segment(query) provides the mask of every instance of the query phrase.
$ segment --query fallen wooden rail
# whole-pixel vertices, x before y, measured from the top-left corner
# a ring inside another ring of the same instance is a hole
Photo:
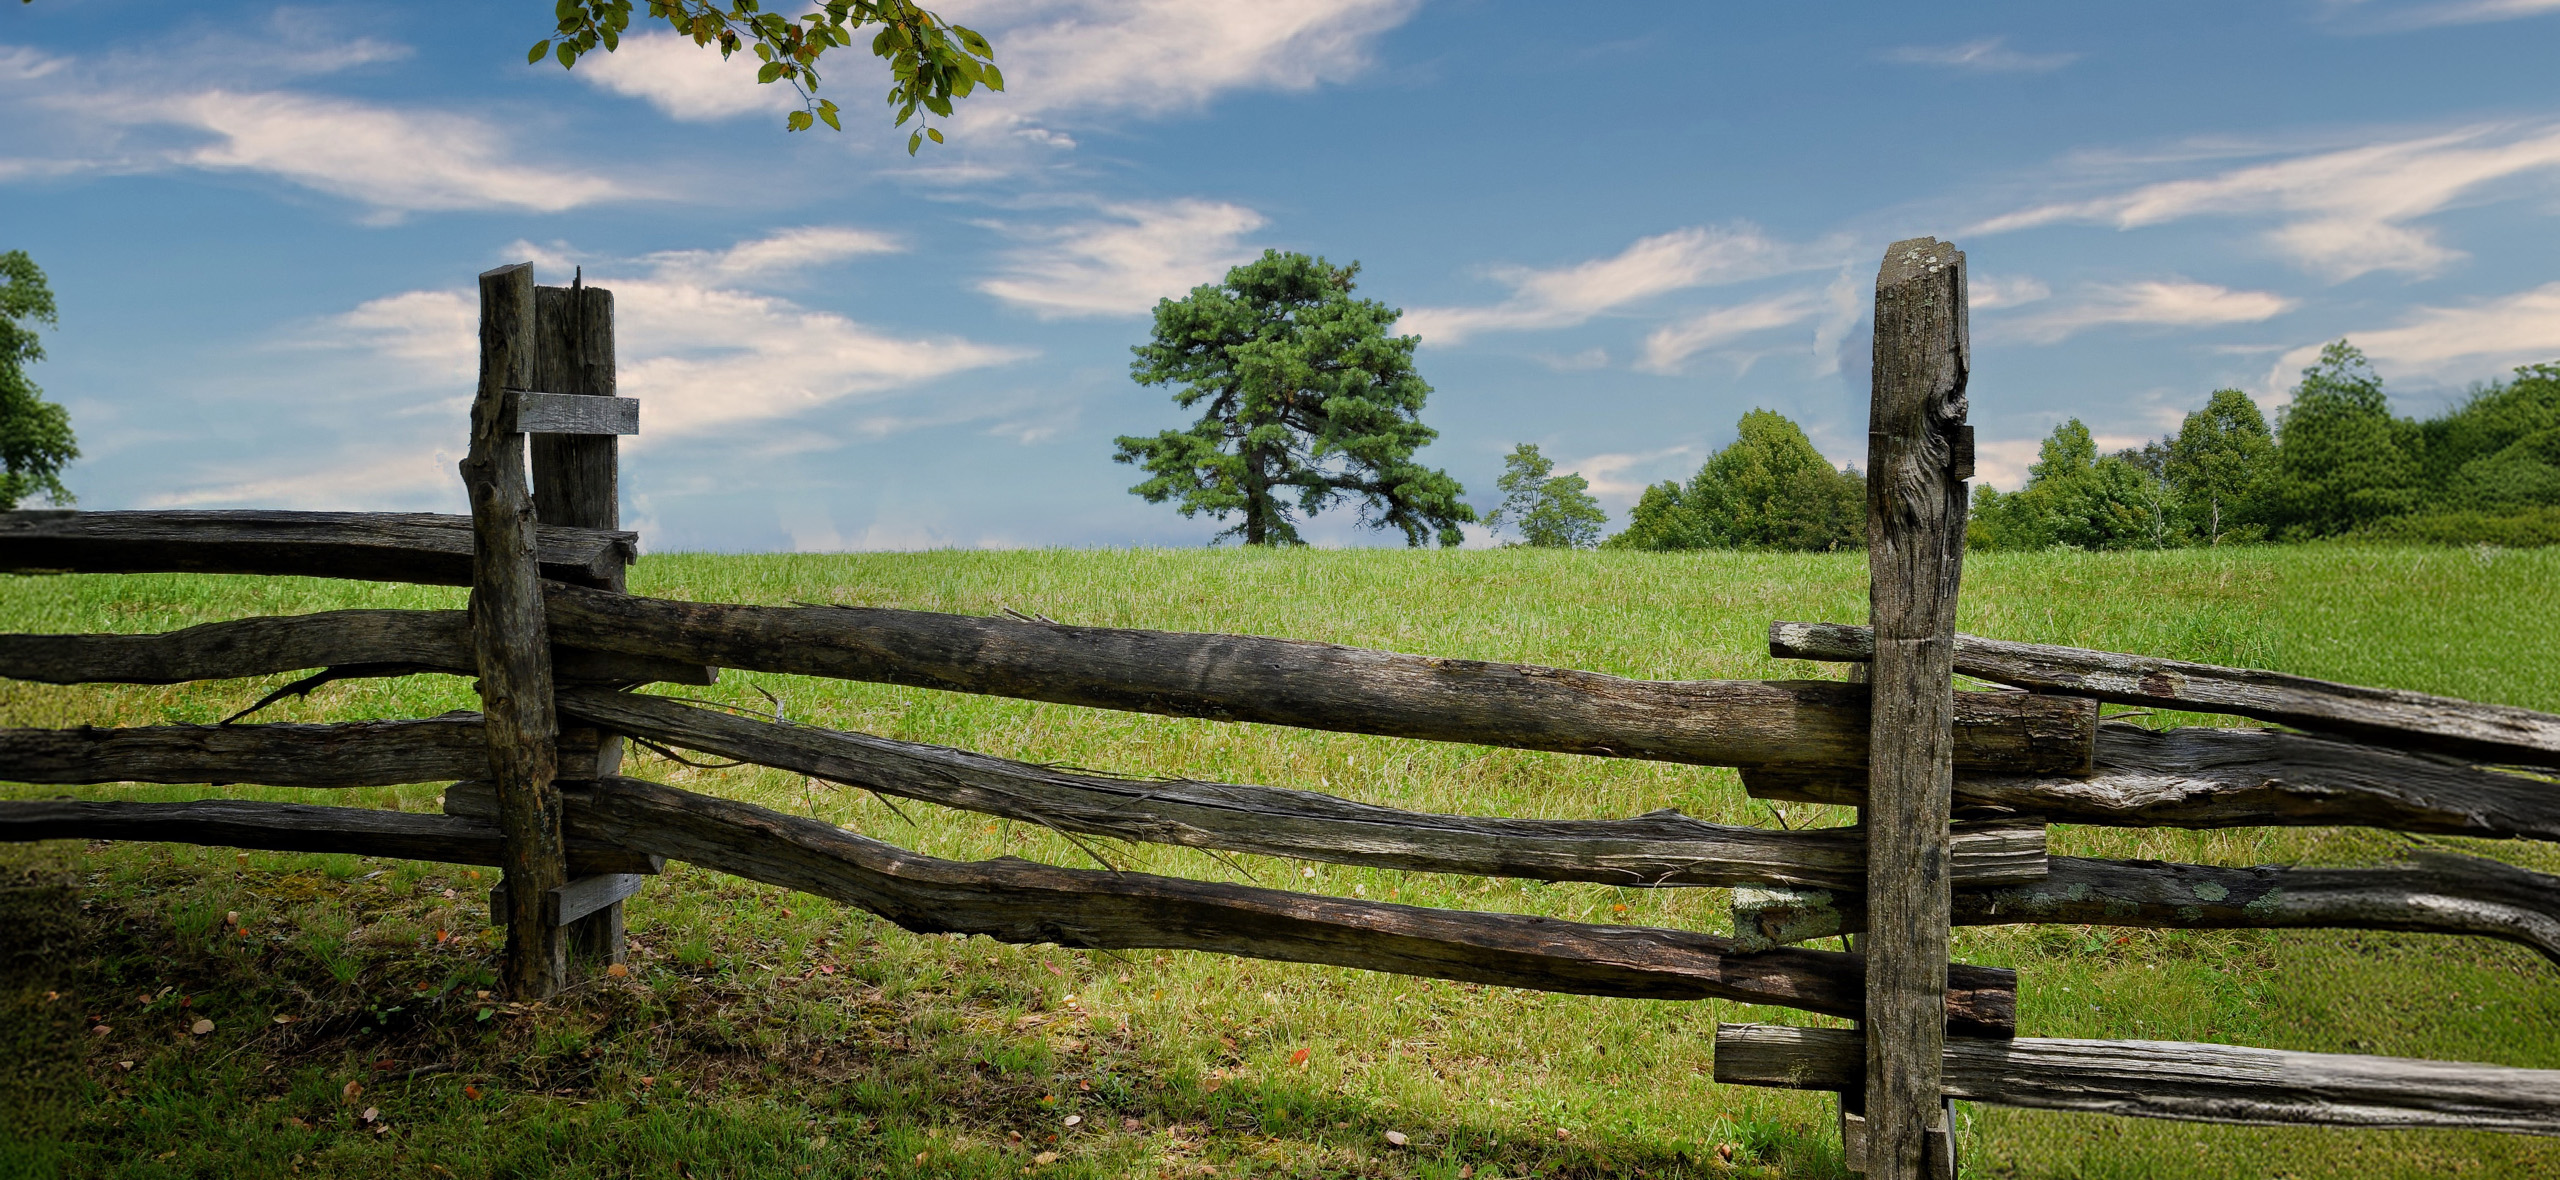
[[[1863,766],[1869,736],[1865,686],[1827,681],[1643,681],[1568,669],[1419,656],[1284,639],[1072,626],[877,608],[748,606],[670,601],[553,584],[546,587],[552,635],[574,646],[749,670],[813,675],[1170,715],[1692,764]],[[2086,770],[2096,710],[2087,700],[2016,693],[1960,693],[1956,704],[1956,758],[1961,768],[2038,773]]]
[[[281,851],[343,854],[489,866],[502,864],[502,838],[495,824],[482,819],[357,808],[221,799],[166,803],[51,799],[0,801],[0,843],[60,839],[149,841]],[[590,840],[572,841],[567,854],[573,871],[584,874],[649,874],[659,872],[663,859]]]
[[[2412,1059],[2296,1052],[2199,1043],[2052,1039],[1979,1040],[1950,1036],[1944,1054],[1943,1089],[1953,1098],[2009,1106],[2203,1122],[2267,1125],[2309,1124],[2369,1128],[2447,1128],[2560,1136],[2560,1071]],[[1859,1086],[1866,1051],[1859,1032],[1726,1023],[1716,1033],[1714,1077],[1721,1083],[1838,1091]]]
[[[2535,778],[2477,768],[2457,758],[2371,746],[2337,737],[2261,729],[2178,728],[2160,732],[2112,721],[2098,729],[2094,771],[2085,777],[1958,774],[1953,787],[1957,815],[1975,818],[2007,818],[2131,827],[2368,826],[2419,833],[2560,839],[2560,788]],[[1741,773],[1746,791],[1757,798],[1858,805],[1866,794],[1863,777],[1818,769],[1745,767]]]
[[[126,511],[24,510],[0,514],[0,571],[105,573],[178,572],[304,576],[454,585],[471,584],[472,524],[468,516],[418,513],[256,511]],[[543,577],[590,584],[602,582],[636,557],[637,535],[632,532],[540,526],[536,531]]]
[[[354,609],[295,616],[256,617],[207,623],[171,632],[151,634],[0,634],[0,677],[56,684],[97,683],[163,684],[256,676],[310,669],[329,669],[333,679],[433,672],[476,676],[469,644],[467,612],[455,610]],[[716,670],[696,664],[554,646],[555,674],[564,682],[713,684]]]
[[[1737,956],[1728,939],[1683,931],[1605,926],[1510,914],[1449,911],[1126,872],[1066,869],[1014,859],[957,862],[924,856],[810,819],[631,779],[615,778],[585,788],[564,783],[569,833],[852,904],[918,933],[978,933],[1001,941],[1099,949],[1190,949],[1279,961],[1314,963],[1544,991],[1668,1000],[1718,998],[1854,1017],[1862,1007],[1864,960],[1856,955],[1789,948]],[[2015,973],[1961,964],[1950,969],[1949,1027],[1980,1035],[2006,1035],[2015,1028]]]
[[[1984,680],[2119,703],[2232,714],[2300,728],[2342,733],[2388,744],[2427,748],[2491,761],[2560,764],[2560,715],[2400,690],[2357,686],[2267,671],[2217,666],[2146,656],[1961,636],[1956,641],[1955,670]],[[1863,661],[1872,657],[1873,641],[1869,628],[1836,624],[1781,622],[1770,625],[1769,648],[1775,657],[1837,661]]]
[[[808,726],[778,724],[658,697],[589,689],[563,689],[556,697],[562,713],[613,733],[792,771],[879,792],[1088,834],[1128,840],[1415,871],[1647,886],[1785,883],[1848,889],[1864,884],[1864,832],[1850,828],[1780,831],[1708,823],[1665,811],[1623,820],[1529,820],[1428,814],[1366,804],[1314,792],[1199,781],[1125,778],[1036,765],[965,751]],[[2035,880],[2045,872],[2042,828],[2009,826],[1963,828],[1953,837],[1955,880],[1979,884]]]
[[[1954,925],[2057,923],[2168,929],[2338,928],[2481,936],[2519,943],[2560,965],[2560,878],[2480,858],[2441,853],[2417,853],[2404,863],[2368,868],[2229,867],[2052,856],[2049,875],[2038,883],[1986,888],[1958,888],[1952,896]],[[1782,945],[1867,929],[1867,911],[1863,894],[1830,891],[1737,891],[1733,907],[1736,939],[1743,946]]]
[[[87,784],[121,782],[245,784],[293,787],[347,788],[486,778],[489,766],[483,722],[477,713],[453,713],[434,718],[311,724],[197,725],[122,728],[0,729],[0,781],[51,784]],[[593,774],[594,744],[563,742],[562,758],[584,776]]]

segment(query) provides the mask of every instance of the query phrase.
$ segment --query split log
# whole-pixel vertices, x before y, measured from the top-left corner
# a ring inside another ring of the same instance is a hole
[[[335,679],[431,672],[474,675],[466,611],[362,609],[220,621],[158,634],[0,634],[0,677],[56,684],[93,683],[164,684],[257,676],[309,669],[329,669]],[[626,684],[661,682],[698,685],[714,683],[717,671],[698,664],[554,646],[555,675],[564,682]]]
[[[2084,778],[1958,774],[1953,788],[1956,814],[1973,818],[2027,819],[2124,827],[2365,826],[2417,833],[2560,840],[2560,793],[2547,781],[2475,767],[2455,758],[2375,747],[2334,737],[2269,730],[2190,727],[2159,731],[2111,722],[2099,729],[2094,773]],[[1835,771],[1744,768],[1745,791],[1758,798],[1857,805],[1865,795],[1860,781]]]
[[[1863,766],[1869,728],[1865,686],[1829,681],[1643,681],[1567,669],[1419,656],[1283,639],[1070,626],[878,608],[747,606],[678,602],[555,585],[547,587],[553,633],[571,645],[727,667],[888,683],[1129,711],[1573,753],[1711,765],[1797,764]],[[1955,704],[1958,765],[2035,774],[2086,770],[2096,709],[2086,700],[2017,693],[1962,693]]]
[[[1735,956],[1729,940],[1685,931],[1602,926],[1521,915],[1448,911],[1133,873],[1064,869],[1010,858],[961,863],[924,856],[803,817],[627,778],[566,790],[590,796],[569,813],[576,833],[857,906],[915,932],[977,934],[1003,941],[1098,949],[1190,949],[1279,961],[1313,963],[1553,992],[1673,1000],[1717,998],[1851,1016],[1863,1005],[1864,960],[1855,955],[1790,948]],[[1949,1026],[1980,1035],[2006,1036],[2015,1029],[2015,973],[1961,965],[1952,971],[1945,1004]]]
[[[479,715],[460,711],[435,718],[316,724],[196,725],[124,728],[0,729],[0,781],[52,784],[88,784],[121,782],[243,784],[295,787],[348,788],[486,778],[490,772],[483,723]],[[592,774],[592,745],[563,750],[572,770]]]
[[[1866,510],[1874,649],[1870,672],[1873,707],[1868,803],[1862,814],[1870,845],[1867,872],[1873,931],[1861,944],[1876,968],[1868,976],[1864,1097],[1868,1173],[1889,1180],[1955,1174],[1937,1077],[1946,1025],[1937,1012],[1949,955],[1949,817],[1958,723],[1953,706],[1952,653],[1972,459],[1966,395],[1970,363],[1965,255],[1947,243],[1923,237],[1894,243],[1886,251],[1876,280]]]
[[[2300,728],[2358,737],[2381,744],[2428,749],[2488,761],[2560,765],[2560,715],[2406,691],[2350,685],[2268,671],[2225,667],[2153,657],[1958,635],[1954,669],[1969,676],[2033,690],[2079,695],[2116,703],[2229,714]],[[1857,662],[1871,658],[1874,643],[1868,628],[1834,624],[1782,622],[1771,624],[1769,644],[1773,657]]]
[[[1955,925],[2077,924],[2164,929],[2338,928],[2489,937],[2522,944],[2560,965],[2560,879],[2490,860],[2444,853],[2416,853],[2402,863],[2370,868],[2232,867],[2053,856],[2049,876],[2033,884],[1955,890],[1952,913]],[[1737,943],[1746,946],[1782,945],[1865,930],[1867,918],[1864,895],[1787,889],[1736,891],[1733,909]]]
[[[0,801],[0,843],[60,839],[145,841],[267,850],[369,856],[488,866],[502,865],[502,840],[496,825],[485,820],[369,809],[225,799],[165,803],[49,799]],[[568,858],[578,872],[590,874],[657,874],[664,859],[590,840],[572,840]]]
[[[2198,1043],[2027,1038],[1994,1041],[1950,1038],[1943,1058],[1944,1089],[1953,1098],[2017,1107],[2229,1124],[2459,1129],[2560,1136],[2560,1071],[2412,1059],[2299,1052]],[[1857,1085],[1860,1049],[1856,1031],[1724,1023],[1716,1034],[1716,1082],[1830,1091]]]
[[[1035,823],[1069,832],[1164,844],[1405,870],[1641,886],[1721,886],[1783,882],[1849,889],[1863,884],[1864,834],[1854,829],[1774,831],[1701,822],[1668,810],[1626,820],[1535,820],[1437,815],[1371,805],[1313,792],[1188,780],[1126,778],[1031,764],[965,751],[800,725],[777,724],[657,697],[569,688],[557,697],[562,714],[632,737],[788,770],[887,794]],[[1966,830],[1957,841],[1958,878],[1972,882],[2035,880],[2043,874],[2043,829],[1998,826]]]
[[[470,517],[448,514],[272,511],[130,511],[24,510],[0,513],[0,571],[100,573],[181,572],[323,577],[445,585],[470,585],[472,545]],[[538,532],[543,577],[596,583],[636,558],[636,533],[546,526]]]

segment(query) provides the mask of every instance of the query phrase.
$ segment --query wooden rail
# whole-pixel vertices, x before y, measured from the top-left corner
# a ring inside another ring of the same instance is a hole
[[[2233,867],[2052,856],[2048,877],[2027,885],[1957,888],[1951,901],[1955,925],[2075,924],[2166,929],[2335,928],[2489,937],[2525,945],[2560,965],[2560,878],[2480,858],[2443,853],[2414,853],[2403,863],[2370,868]],[[1792,890],[1738,891],[1733,905],[1736,939],[1744,946],[1781,945],[1866,930],[1866,902],[1860,893]]]
[[[0,514],[0,571],[98,573],[181,572],[323,577],[449,585],[471,584],[472,518],[446,514],[270,511],[128,511],[22,510]],[[537,530],[543,577],[598,585],[636,556],[636,533],[545,526]]]
[[[0,677],[54,684],[101,683],[162,684],[258,676],[311,669],[329,669],[333,679],[426,672],[475,675],[467,612],[456,610],[349,609],[299,616],[272,616],[210,622],[172,632],[152,634],[0,634]],[[629,684],[656,682],[701,685],[715,682],[713,671],[700,665],[554,645],[552,662],[563,682]]]
[[[1788,883],[1841,889],[1864,885],[1864,833],[1851,829],[1780,831],[1708,823],[1665,811],[1623,820],[1523,820],[1428,814],[1366,804],[1314,792],[1200,781],[1128,778],[1035,765],[971,752],[808,726],[778,724],[653,696],[566,688],[557,697],[563,714],[625,736],[779,768],[880,792],[1096,836],[1402,870],[1645,886]],[[2011,826],[1971,827],[1957,839],[1957,879],[1978,884],[2035,880],[2045,872],[2042,828]]]
[[[1863,1007],[1864,960],[1856,955],[1789,948],[1737,956],[1729,939],[1683,931],[1595,925],[1522,915],[1449,911],[1134,873],[1065,869],[1010,858],[961,863],[924,856],[811,819],[631,779],[608,779],[592,787],[565,786],[568,830],[576,837],[599,840],[854,905],[916,932],[978,934],[1004,941],[1102,949],[1191,949],[1280,961],[1315,963],[1535,990],[1654,999],[1718,998],[1853,1016]],[[2013,971],[1959,965],[1951,972],[1945,1010],[1951,1026],[1985,1036],[2006,1036],[2015,1026]]]
[[[121,782],[247,784],[293,787],[349,788],[486,778],[490,773],[484,725],[478,713],[455,713],[433,718],[312,724],[198,725],[121,728],[0,729],[0,781],[51,784],[87,784]],[[593,774],[592,742],[567,744],[562,754],[571,770],[583,777]]]
[[[268,850],[384,857],[487,866],[503,865],[502,833],[486,819],[345,807],[223,799],[163,803],[50,799],[0,801],[0,843],[59,839],[144,841]],[[664,859],[599,841],[572,839],[567,850],[572,870],[584,874],[654,874]]]
[[[2372,746],[2340,738],[2271,730],[2186,727],[2161,732],[2115,721],[2099,727],[2094,772],[2085,777],[1958,774],[1952,788],[1957,815],[2131,827],[2368,826],[2418,833],[2560,839],[2560,790],[2544,779],[2477,768],[2460,759]],[[1758,798],[1857,805],[1865,795],[1860,779],[1834,771],[1744,767],[1744,789]]]
[[[1945,1092],[1953,1098],[2019,1107],[2231,1124],[2458,1129],[2560,1136],[2560,1071],[2412,1059],[2312,1053],[2182,1042],[2045,1039],[1984,1040],[1949,1038],[1943,1062]],[[1716,1034],[1715,1080],[1726,1083],[1832,1091],[1857,1084],[1862,1043],[1855,1031],[1725,1023]]]
[[[1955,670],[1970,676],[2029,689],[2086,696],[2103,701],[2237,715],[2300,728],[2341,733],[2384,744],[2432,749],[2478,759],[2560,765],[2560,715],[2399,690],[2350,685],[2262,670],[2225,667],[2155,657],[1961,636],[1956,637]],[[1856,662],[1871,658],[1874,640],[1868,628],[1834,624],[1781,622],[1770,625],[1769,648],[1773,657]]]
[[[1083,627],[878,608],[770,607],[680,602],[547,585],[551,629],[559,641],[580,647],[741,669],[879,682],[1131,711],[1594,755],[1713,765],[1863,765],[1870,727],[1864,686],[1825,681],[1644,681],[1568,669],[1411,655],[1284,639]],[[1957,763],[1969,769],[2044,773],[2085,771],[2095,724],[2094,705],[2081,699],[2017,693],[1964,693],[1956,701]]]

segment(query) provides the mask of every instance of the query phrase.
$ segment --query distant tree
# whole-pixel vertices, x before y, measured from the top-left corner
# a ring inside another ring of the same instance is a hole
[[[0,341],[0,510],[14,510],[25,498],[40,495],[56,505],[67,505],[75,499],[58,477],[63,466],[80,455],[64,407],[43,398],[39,387],[28,377],[24,366],[45,357],[33,325],[57,323],[55,301],[42,272],[23,250],[0,253]]]
[[[1607,515],[1588,491],[1588,481],[1579,474],[1553,475],[1553,463],[1541,454],[1536,444],[1522,443],[1506,458],[1504,475],[1496,482],[1503,495],[1501,505],[1484,519],[1489,531],[1497,534],[1506,527],[1516,530],[1522,538],[1518,544],[1534,547],[1580,549],[1597,545]]]
[[[1740,419],[1737,440],[1710,458],[1685,486],[1667,482],[1645,490],[1627,529],[1609,540],[1611,547],[1646,549],[1734,548],[1818,551],[1864,546],[1864,483],[1855,470],[1834,469],[1791,420],[1773,411],[1754,409]]]
[[[2238,389],[2223,389],[2212,394],[2205,408],[2186,417],[2178,434],[2168,441],[2161,472],[2170,487],[2187,532],[2207,545],[2250,540],[2264,534],[2259,501],[2264,492],[2275,448],[2274,438],[2254,401]]]
[[[1199,286],[1183,299],[1158,302],[1152,341],[1134,348],[1133,378],[1142,385],[1174,385],[1176,405],[1203,412],[1189,429],[1116,438],[1116,461],[1142,466],[1152,476],[1129,490],[1155,504],[1176,499],[1182,515],[1243,518],[1223,533],[1255,546],[1300,544],[1293,510],[1311,516],[1341,498],[1355,499],[1368,526],[1400,529],[1414,547],[1434,537],[1445,547],[1462,541],[1460,525],[1477,519],[1455,478],[1414,462],[1413,454],[1437,436],[1418,419],[1430,390],[1412,365],[1418,337],[1387,334],[1400,310],[1352,295],[1358,263],[1337,267],[1303,254],[1266,251],[1260,259],[1231,269],[1222,284]]]
[[[2059,425],[2042,445],[2039,461],[2031,467],[2027,484],[2016,493],[2002,494],[1987,486],[1977,489],[1968,529],[1968,547],[1991,549],[2039,549],[2058,545],[2086,549],[2162,548],[2182,543],[2184,537],[2168,485],[2153,465],[2166,465],[2165,449],[2146,448],[2099,457],[2093,437],[2085,424],[2075,417]]]
[[[2520,366],[2512,379],[2478,391],[2462,405],[2420,425],[2429,507],[2435,510],[2501,513],[2560,505],[2560,364]]]
[[[2420,507],[2424,480],[2415,453],[2420,435],[2414,424],[2391,417],[2381,380],[2363,354],[2344,339],[2325,346],[2318,362],[2305,369],[2293,401],[2279,416],[2275,472],[2268,508],[2288,535],[2302,537],[2331,536]]]

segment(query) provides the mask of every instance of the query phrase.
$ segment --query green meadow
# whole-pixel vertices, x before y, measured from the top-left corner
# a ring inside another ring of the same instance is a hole
[[[1195,954],[1096,953],[917,935],[830,903],[676,864],[630,903],[631,969],[532,1007],[494,998],[486,869],[356,858],[64,841],[0,847],[0,1176],[987,1176],[1841,1176],[1830,1096],[1715,1086],[1708,1071],[1717,1021],[1818,1021],[1778,1009],[1560,996]],[[1031,613],[1070,623],[1252,633],[1659,678],[1838,677],[1840,669],[1766,657],[1771,620],[1864,620],[1862,554],[1092,550],[645,558],[634,591],[684,599]],[[1968,559],[1961,628],[1979,634],[2239,664],[2560,711],[2559,550],[2312,547],[1985,554]],[[2560,970],[2527,950],[2486,940],[2324,931],[2182,933],[2024,925],[1957,931],[1957,958],[2019,969],[2023,1035],[2187,1040],[2560,1068]],[[1410,808],[1517,816],[1620,817],[1667,806],[1716,822],[1798,826],[1845,823],[1839,809],[1749,801],[1731,771],[1170,719],[874,685],[730,672],[713,688],[654,689],[819,724],[1083,767],[1301,787]],[[2553,1141],[2475,1134],[2222,1127],[1962,1106],[1967,1174],[2008,1177],[2560,1175]],[[0,632],[157,631],[218,619],[358,606],[459,607],[460,590],[306,580],[157,575],[0,578]],[[1726,893],[1439,877],[1104,843],[1115,867],[1432,905],[1724,932]],[[939,856],[1093,864],[1089,852],[1037,828],[866,795],[757,767],[688,766],[635,750],[627,772],[808,815]],[[2560,856],[2543,846],[2314,828],[2189,833],[2055,827],[2054,852],[2223,863],[2373,864],[2420,843],[2560,872]],[[0,725],[50,727],[214,722],[285,681],[282,677],[162,687],[0,686]],[[332,683],[260,720],[423,716],[476,704],[462,677]],[[370,790],[0,786],[0,796],[168,800],[218,794],[433,811],[439,785]],[[2140,715],[2144,725],[2228,723],[2198,716]]]

